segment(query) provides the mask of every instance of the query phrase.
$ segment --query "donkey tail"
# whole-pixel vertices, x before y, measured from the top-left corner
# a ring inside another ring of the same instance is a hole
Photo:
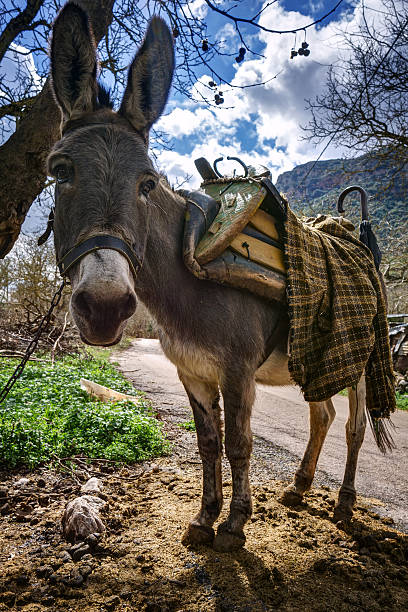
[[[391,431],[395,430],[395,426],[389,418],[377,418],[368,409],[366,410],[371,429],[378,447],[383,454],[396,448],[395,442],[394,442]]]

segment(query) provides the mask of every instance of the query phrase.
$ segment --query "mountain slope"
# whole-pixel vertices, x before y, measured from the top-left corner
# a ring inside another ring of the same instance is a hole
[[[389,163],[379,162],[367,156],[351,159],[338,159],[318,161],[313,168],[314,162],[308,162],[280,175],[276,183],[277,188],[286,195],[292,208],[307,215],[315,215],[321,213],[336,214],[337,199],[342,190],[353,183],[365,188],[369,195],[369,212],[372,223],[383,243],[391,239],[395,231],[399,234],[408,231],[408,171],[405,169],[395,175],[396,168]],[[346,216],[358,224],[360,217],[359,194],[347,196],[345,203]]]

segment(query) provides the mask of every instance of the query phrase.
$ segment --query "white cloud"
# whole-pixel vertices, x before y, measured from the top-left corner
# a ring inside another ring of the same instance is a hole
[[[268,81],[264,86],[245,89],[222,87],[225,104],[219,107],[208,109],[201,105],[173,108],[169,115],[161,119],[158,125],[177,138],[186,135],[198,141],[189,157],[177,153],[177,139],[174,152],[163,152],[159,162],[171,179],[182,176],[186,173],[196,175],[192,159],[203,155],[211,161],[221,153],[238,155],[249,161],[257,161],[269,166],[273,171],[274,181],[280,172],[290,169],[294,166],[316,158],[323,146],[316,149],[311,143],[301,140],[302,132],[300,127],[309,121],[305,100],[323,94],[326,78],[327,66],[337,61],[340,55],[339,44],[343,32],[354,30],[361,17],[361,10],[357,6],[353,13],[346,14],[341,19],[318,29],[312,27],[307,30],[307,39],[311,53],[308,57],[299,56],[290,61],[290,50],[294,39],[293,35],[281,36],[258,31],[258,39],[264,43],[263,58],[248,59],[240,65],[235,64],[236,72],[231,84],[239,86]],[[275,29],[291,29],[302,26],[313,17],[294,11],[285,11],[279,4],[274,4],[260,16],[262,25]],[[246,134],[240,131],[241,119],[251,120],[257,135],[257,143],[252,151],[246,151],[244,146]],[[206,97],[213,95],[205,85],[213,78],[207,75],[202,77],[195,85],[196,92],[200,92]],[[342,156],[346,152],[339,147],[329,146],[322,159]],[[232,34],[231,29],[227,24],[218,34]],[[304,34],[297,35],[296,48],[304,41]],[[372,0],[372,6],[380,5],[380,0]],[[225,136],[229,136],[229,146],[225,145]],[[275,147],[271,146],[271,140],[275,140]]]
[[[228,144],[223,144],[218,136],[214,135],[208,138],[204,138],[197,143],[190,154],[186,155],[175,150],[164,150],[159,153],[158,160],[158,168],[165,173],[172,185],[176,185],[188,177],[189,188],[198,188],[201,181],[194,164],[194,160],[204,156],[212,164],[215,158],[225,157],[219,165],[220,171],[229,174],[236,168],[238,175],[241,169],[236,162],[229,162],[226,157],[232,154],[255,166],[264,166],[271,171],[274,182],[280,173],[291,169],[293,165],[284,151],[265,144],[250,152],[244,149],[237,138],[232,139]],[[309,160],[299,158],[299,164]]]
[[[177,107],[168,114],[161,117],[161,118],[157,124],[158,129],[164,130],[176,138],[183,136],[187,136],[201,129],[201,126],[205,126],[213,120],[213,114],[207,108],[198,107],[194,112],[188,109]]]
[[[311,14],[314,14],[318,12],[322,12],[324,8],[324,2],[321,0],[316,0],[318,1],[313,0],[309,0],[309,9]]]
[[[34,95],[40,91],[43,85],[44,81],[37,72],[32,54],[24,47],[12,43],[6,52],[1,63],[0,74],[0,98],[3,98],[2,103],[6,104],[15,99],[19,99],[24,96],[27,97]],[[15,129],[15,119],[5,115],[0,121],[0,145],[4,142]]]
[[[2,61],[1,69],[1,73],[5,79],[6,78],[9,83],[14,83],[16,79],[29,79],[31,86],[28,93],[35,93],[43,84],[44,80],[38,74],[35,65],[32,53],[29,53],[25,47],[12,43],[6,53]]]
[[[239,38],[237,32],[235,28],[231,22],[227,22],[217,33],[215,38],[219,43],[221,49],[224,50],[231,47],[234,43],[236,45]]]
[[[205,0],[192,0],[194,1],[188,3],[188,8],[192,15],[193,16],[199,19],[203,19],[206,17],[208,10],[208,6]]]

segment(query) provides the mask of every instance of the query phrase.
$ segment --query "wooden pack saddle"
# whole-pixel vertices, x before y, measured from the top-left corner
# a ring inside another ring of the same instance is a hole
[[[184,192],[188,201],[184,240],[184,259],[187,266],[198,278],[211,280],[232,286],[246,289],[263,297],[280,301],[285,301],[286,279],[283,239],[286,214],[286,202],[273,185],[269,171],[264,168],[256,169],[250,167],[243,177],[224,177],[218,176],[204,157],[195,162],[203,180],[200,192]]]
[[[226,185],[217,183],[205,184],[201,187],[208,195],[216,199],[220,204],[220,211],[196,248],[195,254],[197,261],[201,264],[205,264],[222,254],[228,247],[247,258],[269,268],[285,274],[285,268],[283,256],[283,246],[278,232],[276,220],[272,215],[262,209],[262,204],[268,195],[268,191],[260,180],[251,179],[245,180],[236,180]]]

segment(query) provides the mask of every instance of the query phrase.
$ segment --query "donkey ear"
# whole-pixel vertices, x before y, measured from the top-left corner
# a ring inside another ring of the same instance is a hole
[[[158,17],[154,17],[150,23],[142,46],[137,53],[129,69],[128,82],[119,112],[128,119],[137,130],[147,135],[151,126],[160,116],[166,104],[171,85],[174,68],[174,52],[172,35],[164,21]]]
[[[51,46],[51,63],[52,85],[56,99],[62,111],[65,121],[78,115],[95,109],[97,100],[97,83],[96,79],[97,67],[96,47],[90,23],[87,14],[77,5],[73,3],[67,3],[58,16],[53,27]]]

